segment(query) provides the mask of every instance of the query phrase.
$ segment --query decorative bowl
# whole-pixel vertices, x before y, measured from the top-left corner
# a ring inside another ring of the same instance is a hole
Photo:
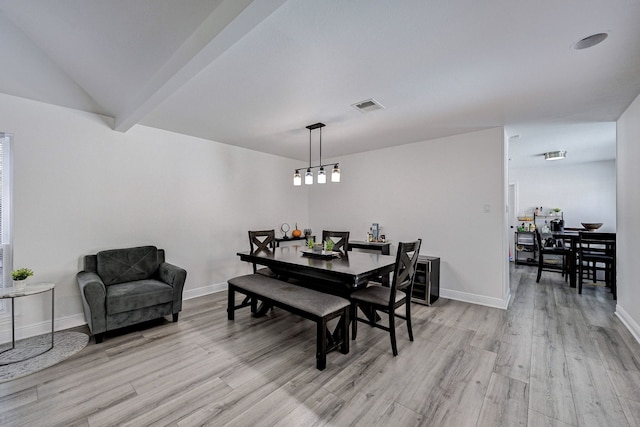
[[[581,223],[583,227],[589,231],[594,231],[602,227],[603,223]]]

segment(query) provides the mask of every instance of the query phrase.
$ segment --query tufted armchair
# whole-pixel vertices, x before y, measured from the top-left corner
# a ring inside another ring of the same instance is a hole
[[[164,250],[150,245],[132,248],[108,250],[84,256],[84,270],[77,274],[77,281],[80,289],[85,317],[90,330],[98,343],[102,342],[104,332],[128,326],[172,314],[176,323],[182,306],[182,294],[187,272],[179,267],[166,263]]]

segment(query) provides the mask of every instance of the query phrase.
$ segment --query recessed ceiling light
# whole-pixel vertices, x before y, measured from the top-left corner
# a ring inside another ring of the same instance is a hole
[[[586,37],[576,42],[573,46],[574,50],[579,50],[589,48],[594,46],[604,41],[608,37],[608,33],[598,33]]]

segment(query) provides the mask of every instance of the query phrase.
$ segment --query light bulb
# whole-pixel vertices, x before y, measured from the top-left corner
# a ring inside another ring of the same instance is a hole
[[[335,165],[332,171],[331,177],[331,181],[334,182],[340,182],[340,170],[337,163]]]
[[[325,171],[323,167],[320,167],[320,169],[318,173],[317,180],[318,184],[322,184],[326,183],[326,175]]]

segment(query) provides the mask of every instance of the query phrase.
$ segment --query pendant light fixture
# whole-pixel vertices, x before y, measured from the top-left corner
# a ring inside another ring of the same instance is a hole
[[[325,169],[326,165],[322,164],[322,133],[321,129],[326,125],[322,123],[317,123],[305,127],[309,130],[309,165],[307,168],[304,179],[304,183],[307,185],[312,185],[314,178],[312,171],[312,169],[319,168],[317,176],[317,182],[324,185],[327,181],[327,175]],[[311,161],[312,149],[312,131],[319,128],[319,165],[313,167]],[[331,182],[340,182],[340,170],[336,162],[331,172]],[[302,177],[299,169],[296,169],[293,176],[293,182],[294,186],[302,186]]]

